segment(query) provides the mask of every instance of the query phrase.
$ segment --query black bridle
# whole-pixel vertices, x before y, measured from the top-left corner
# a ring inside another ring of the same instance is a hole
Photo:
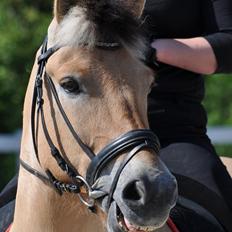
[[[128,163],[139,151],[148,149],[152,150],[158,154],[160,147],[159,141],[156,135],[149,129],[142,129],[130,131],[116,139],[104,148],[96,156],[94,153],[81,139],[74,129],[65,112],[60,101],[54,84],[51,78],[46,73],[45,67],[48,59],[60,48],[54,47],[47,49],[47,38],[43,44],[41,50],[41,54],[38,59],[38,69],[34,89],[31,113],[31,127],[33,143],[36,156],[39,164],[40,164],[37,141],[38,125],[39,118],[41,121],[43,132],[51,151],[51,154],[54,158],[61,169],[69,176],[71,183],[65,183],[57,179],[49,169],[45,170],[45,174],[40,172],[30,166],[22,160],[19,161],[22,167],[45,183],[55,188],[56,191],[61,195],[65,192],[77,194],[82,202],[88,207],[93,210],[95,205],[95,200],[108,195],[107,210],[110,207],[120,174]],[[87,170],[86,179],[80,175],[76,169],[62,156],[58,148],[54,144],[48,131],[44,113],[43,84],[44,80],[47,83],[52,95],[63,118],[72,135],[75,139],[83,151],[91,160],[91,162]],[[115,158],[127,152],[114,177],[109,191],[107,192],[99,191],[93,187],[95,183],[101,175],[103,169]],[[120,45],[116,43],[112,44],[100,43],[96,46],[103,49],[116,49]],[[88,199],[83,198],[81,194],[81,190],[82,186],[86,188],[88,195]]]

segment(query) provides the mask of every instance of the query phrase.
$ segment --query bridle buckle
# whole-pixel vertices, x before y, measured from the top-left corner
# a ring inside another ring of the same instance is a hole
[[[92,210],[94,208],[95,204],[95,199],[91,197],[91,194],[93,190],[92,189],[86,180],[81,176],[76,176],[75,178],[77,181],[82,183],[82,185],[86,190],[87,194],[87,198],[85,197],[80,193],[77,194],[81,202],[85,205],[90,209]]]

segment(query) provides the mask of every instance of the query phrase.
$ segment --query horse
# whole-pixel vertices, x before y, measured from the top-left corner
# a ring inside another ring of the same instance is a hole
[[[90,231],[102,232],[107,231],[139,231],[170,230],[166,223],[168,219],[170,211],[175,205],[177,197],[177,181],[158,156],[159,148],[158,138],[149,128],[147,116],[147,96],[154,82],[153,71],[144,63],[145,57],[146,44],[139,30],[140,23],[139,19],[144,7],[144,1],[88,1],[54,0],[54,18],[49,27],[47,37],[38,52],[27,89],[24,105],[23,116],[23,130],[20,160],[20,167],[14,217],[10,232],[27,231],[39,232],[44,231],[52,232],[75,231],[83,232]]]
[[[191,202],[188,189],[192,186],[194,194],[199,195],[199,189],[202,190],[201,194],[216,201],[218,200],[207,188],[173,170],[175,177],[161,160],[160,155],[168,165],[171,160],[166,160],[160,149],[158,138],[149,128],[147,113],[147,97],[154,83],[154,74],[150,66],[155,65],[149,61],[151,55],[146,51],[150,49],[140,29],[142,22],[141,17],[145,2],[141,0],[113,1],[97,0],[54,0],[54,17],[49,27],[47,36],[37,53],[26,94],[23,115],[23,132],[20,159],[20,167],[16,200],[12,224],[7,231],[14,232],[22,231],[29,232],[53,231],[60,232],[68,231],[89,232],[121,232],[125,231],[138,232],[148,231],[167,232],[178,232],[180,223],[191,227],[182,227],[181,231],[190,231],[194,224],[204,224],[201,231],[224,231],[211,214],[215,207],[211,207],[209,212],[198,205],[205,202]],[[15,205],[8,198],[11,210]],[[6,218],[11,211],[5,210]],[[170,155],[174,149],[167,148]],[[183,160],[184,154],[179,154]],[[187,195],[190,199],[182,198]],[[185,148],[189,151],[189,144]],[[178,204],[176,205],[179,190]]]

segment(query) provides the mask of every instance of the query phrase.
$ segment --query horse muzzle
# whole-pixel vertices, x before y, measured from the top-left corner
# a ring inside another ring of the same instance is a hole
[[[170,211],[175,205],[177,197],[177,183],[174,177],[168,170],[159,157],[155,157],[159,151],[159,146],[157,138],[150,130],[136,130],[128,133],[118,138],[102,150],[94,159],[90,165],[87,174],[87,180],[93,187],[96,192],[100,190],[104,193],[99,199],[103,209],[108,215],[108,231],[112,232],[123,231],[153,231],[163,225],[168,218]],[[109,175],[106,172],[106,167],[114,158],[113,170],[112,168]],[[144,156],[154,156],[144,163]],[[119,159],[114,159],[123,154]]]

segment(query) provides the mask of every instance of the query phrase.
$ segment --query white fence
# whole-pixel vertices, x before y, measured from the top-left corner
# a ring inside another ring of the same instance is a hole
[[[21,131],[20,129],[19,131],[15,132],[17,133],[7,135],[5,134],[0,134],[0,155],[3,154],[14,153],[18,153],[20,149]],[[208,134],[214,144],[223,144],[225,145],[232,144],[232,127],[227,127],[220,126],[216,127],[209,127],[208,130]]]
[[[18,153],[20,149],[21,134],[21,130],[19,130],[12,134],[0,134],[0,156],[1,154]]]
[[[216,144],[221,145],[219,144],[226,145],[232,145],[232,127],[215,126],[213,127],[209,127],[208,130],[208,135],[214,144]]]

